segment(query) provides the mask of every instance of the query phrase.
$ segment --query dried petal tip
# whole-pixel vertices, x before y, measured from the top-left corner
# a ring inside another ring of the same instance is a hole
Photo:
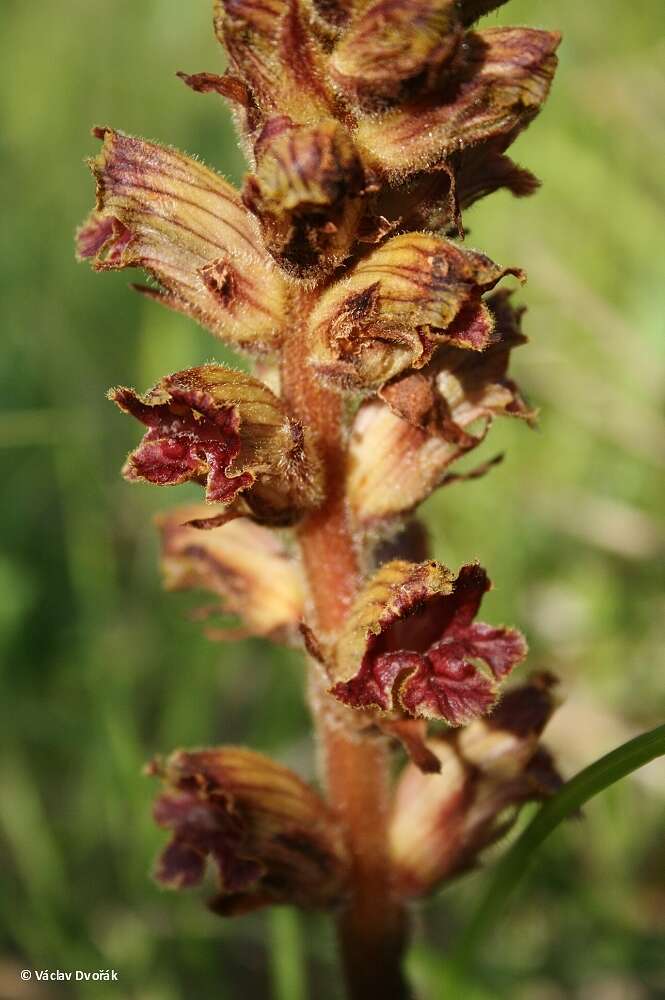
[[[343,385],[365,388],[378,388],[409,368],[421,368],[430,360],[438,343],[448,343],[471,350],[482,350],[489,344],[492,333],[491,318],[481,303],[482,295],[493,288],[507,273],[523,278],[522,271],[502,268],[480,253],[462,249],[454,243],[422,233],[411,233],[392,238],[361,261],[346,280],[338,282],[322,295],[311,319],[314,335],[312,363],[322,376]]]
[[[77,236],[78,257],[91,260],[96,270],[143,268],[160,286],[139,288],[147,296],[188,315],[232,345],[258,353],[276,347],[280,341],[285,283],[258,239],[250,216],[233,187],[211,170],[173,150],[107,128],[94,130],[104,143],[101,153],[89,163],[97,183],[97,205]]]
[[[428,750],[437,756],[441,767],[439,774],[425,775],[412,763],[405,768],[397,784],[389,835],[394,877],[397,888],[405,896],[425,895],[476,864],[480,853],[508,832],[525,802],[543,800],[555,791],[561,780],[548,752],[539,742],[539,736],[556,706],[551,690],[555,682],[551,675],[541,674],[531,678],[528,683],[508,692],[493,715],[486,719],[473,721],[467,728],[427,742]]]
[[[281,401],[261,382],[244,373],[211,364],[166,376],[144,397],[130,389],[120,388],[112,390],[109,395],[123,411],[130,413],[149,428],[140,445],[128,458],[123,474],[130,480],[144,480],[161,486],[193,481],[205,486],[207,501],[236,505],[236,509],[268,523],[289,523],[319,501],[318,463],[300,424],[289,417]]]
[[[330,672],[333,683],[330,693],[351,707],[386,714],[390,717],[442,719],[455,727],[489,712],[497,699],[497,685],[526,655],[526,642],[519,631],[502,627],[497,628],[473,621],[490,582],[484,570],[476,564],[464,566],[456,576],[435,560],[416,564],[397,560],[383,565],[365,586],[352,609],[335,650]],[[476,665],[479,660],[490,670],[487,674]]]
[[[214,639],[237,638],[242,635],[264,636],[277,641],[287,641],[295,639],[303,611],[302,583],[294,560],[274,531],[260,526],[242,517],[214,530],[202,532],[189,524],[210,518],[210,510],[204,504],[178,508],[157,518],[162,536],[162,569],[165,587],[171,590],[195,589],[207,591],[217,597],[219,604],[205,610],[205,618],[216,612],[238,615],[242,623],[241,629],[207,628],[207,636]]]
[[[364,174],[360,160],[348,135],[336,122],[328,120],[314,126],[286,128],[265,142],[260,137],[257,172],[245,181],[244,202],[259,217],[267,247],[281,265],[299,277],[320,276],[331,271],[348,256],[353,244],[362,212],[362,196],[365,186]],[[270,121],[264,131],[271,132]]]
[[[284,903],[309,908],[332,908],[344,898],[348,864],[343,840],[332,816],[322,799],[290,770],[260,754],[239,748],[223,747],[217,749],[175,752],[163,765],[160,761],[152,771],[161,777],[166,788],[155,803],[154,815],[157,824],[172,831],[172,839],[157,861],[156,880],[170,888],[188,888],[201,883],[209,859],[216,869],[219,893],[209,904],[216,913],[230,916],[267,905]]]

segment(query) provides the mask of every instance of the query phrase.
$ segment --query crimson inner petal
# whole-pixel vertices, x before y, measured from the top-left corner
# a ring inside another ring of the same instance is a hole
[[[451,621],[454,605],[449,595],[440,595],[419,603],[403,617],[391,624],[370,642],[372,653],[378,656],[384,653],[406,650],[422,653],[426,653],[432,645],[444,635]]]

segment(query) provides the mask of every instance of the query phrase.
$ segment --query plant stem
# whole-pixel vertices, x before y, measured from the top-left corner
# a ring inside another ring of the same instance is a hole
[[[322,742],[325,777],[329,797],[345,829],[352,860],[351,899],[338,920],[338,935],[350,1000],[364,1000],[375,995],[385,1000],[404,1000],[409,995],[400,965],[406,937],[403,909],[391,890],[387,843],[387,825],[389,802],[389,756],[385,743],[346,728],[335,713],[325,711],[325,698],[317,698],[314,708],[317,727]],[[313,301],[313,293],[297,293],[292,306],[293,326],[283,351],[282,392],[292,412],[314,437],[324,466],[325,498],[321,506],[302,521],[298,535],[318,630],[326,636],[334,637],[342,626],[358,587],[359,571],[357,555],[346,512],[343,402],[340,395],[322,386],[307,363],[309,351],[305,322]]]

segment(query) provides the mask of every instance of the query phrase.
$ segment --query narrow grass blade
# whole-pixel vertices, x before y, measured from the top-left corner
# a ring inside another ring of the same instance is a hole
[[[294,907],[274,907],[269,910],[272,993],[272,1000],[306,1000],[307,995],[306,988],[303,946],[300,915]]]
[[[627,742],[590,765],[565,784],[551,799],[544,803],[532,820],[495,868],[487,890],[451,956],[451,971],[454,979],[463,981],[466,971],[472,968],[474,958],[483,941],[494,925],[501,912],[527,870],[537,849],[564,819],[574,814],[590,799],[627,775],[665,753],[665,724]]]

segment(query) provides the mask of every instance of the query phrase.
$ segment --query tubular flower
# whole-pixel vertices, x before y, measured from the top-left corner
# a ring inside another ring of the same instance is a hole
[[[345,847],[332,813],[318,795],[291,771],[258,753],[232,746],[214,749],[175,752],[164,762],[155,760],[148,771],[162,778],[165,788],[155,803],[154,813],[157,824],[172,831],[172,839],[157,861],[156,879],[169,888],[188,888],[201,884],[208,859],[216,868],[219,892],[208,904],[221,915],[232,915],[276,903],[287,903],[307,908],[332,908],[344,899],[348,865]]]
[[[505,142],[507,146],[538,112],[547,95],[556,64],[555,52],[561,38],[556,33],[518,28],[495,28],[467,34],[460,48],[460,55],[443,86],[429,95],[421,93],[382,114],[368,116],[359,122],[355,137],[366,163],[387,172],[394,178],[403,177],[420,170],[429,169],[457,153],[487,143]]]
[[[262,383],[248,375],[215,365],[207,365],[166,376],[144,397],[130,389],[116,388],[109,395],[118,406],[147,426],[148,430],[138,448],[130,454],[123,472],[128,480],[143,480],[159,485],[171,485],[192,481],[205,485],[206,501],[235,505],[236,511],[249,513],[258,520],[274,523],[289,523],[305,510],[316,505],[319,498],[318,467],[302,426],[289,416],[283,403]]]
[[[420,371],[408,373],[385,386],[377,398],[364,402],[356,415],[349,448],[348,493],[350,506],[355,522],[362,526],[374,525],[409,512],[439,485],[462,476],[448,473],[451,463],[483,442],[494,416],[503,415],[517,417],[532,423],[535,414],[522,399],[518,387],[507,375],[511,351],[527,341],[519,329],[522,311],[511,306],[508,293],[499,291],[487,300],[491,342],[483,352],[473,352],[446,344],[438,348],[431,362]],[[487,464],[469,473],[475,477],[488,469]]]
[[[91,260],[97,270],[140,268],[146,271],[160,287],[139,287],[139,291],[173,309],[187,314],[232,345],[259,353],[278,345],[283,325],[285,282],[261,243],[251,218],[233,187],[213,171],[175,151],[105,128],[93,131],[103,142],[102,152],[89,162],[97,184],[97,206],[77,235],[78,257]]]
[[[361,261],[344,281],[340,281],[323,294],[311,318],[314,339],[311,363],[324,378],[349,387],[376,389],[407,369],[419,369],[429,362],[438,344],[446,343],[481,352],[490,343],[493,326],[492,315],[482,301],[482,294],[490,290],[507,274],[523,275],[518,270],[501,268],[481,253],[462,249],[453,243],[420,232],[393,237]]]
[[[205,616],[218,611],[238,615],[243,625],[238,629],[208,628],[206,634],[212,639],[230,639],[253,635],[266,637],[278,641],[294,640],[303,612],[304,599],[302,582],[293,557],[275,533],[242,517],[214,530],[202,532],[191,526],[192,522],[206,521],[211,514],[204,504],[178,508],[156,519],[162,534],[162,571],[165,587],[169,590],[197,589],[206,591],[218,597],[219,605],[204,611]]]
[[[418,564],[397,560],[384,564],[368,581],[350,612],[348,620],[329,659],[329,671],[332,682],[331,693],[348,706],[394,717],[441,719],[456,727],[490,711],[497,699],[497,686],[526,655],[526,643],[519,631],[473,622],[483,596],[491,585],[485,571],[475,563],[461,568],[457,577],[439,563],[431,560]],[[480,670],[476,661],[481,661],[488,669],[488,674]]]
[[[363,209],[362,199],[365,187],[363,169],[352,142],[345,131],[332,119],[310,127],[292,126],[288,119],[278,118],[268,123],[257,145],[260,149],[256,174],[248,177],[245,183],[244,200],[260,221],[267,247],[284,268],[299,276],[306,276],[313,272],[320,275],[334,270],[349,254],[354,244]]]
[[[556,791],[561,781],[548,752],[538,740],[556,705],[552,690],[555,680],[550,674],[536,674],[525,684],[508,692],[491,716],[470,723],[465,729],[428,741],[428,749],[438,757],[442,768],[438,774],[425,774],[411,763],[406,766],[397,784],[390,827],[390,840],[394,879],[398,891],[407,896],[426,895],[454,877],[473,867],[482,851],[502,837],[512,826],[522,806],[527,802],[541,800]]]

